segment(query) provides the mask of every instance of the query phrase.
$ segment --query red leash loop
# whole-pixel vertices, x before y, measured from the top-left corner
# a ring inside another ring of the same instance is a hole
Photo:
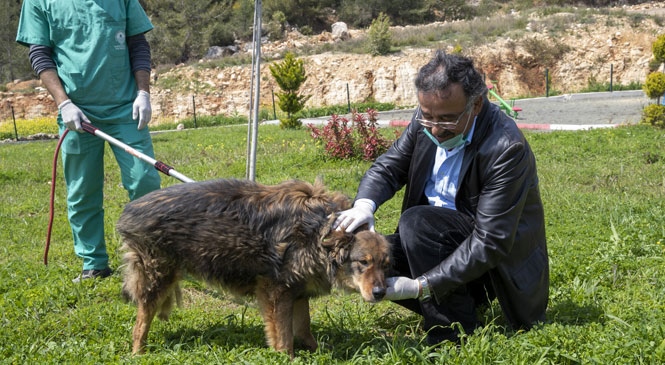
[[[176,178],[183,182],[194,182],[194,180],[180,173],[170,166],[136,150],[111,136],[110,136],[91,124],[86,122],[81,122],[82,130],[86,132],[102,139],[114,145],[124,149],[124,151],[141,160],[150,164],[159,171],[165,174]],[[54,217],[54,205],[55,185],[56,175],[57,157],[62,143],[69,130],[65,129],[59,141],[55,151],[53,162],[51,187],[50,210],[46,244],[44,254],[44,264],[47,265],[53,219]]]
[[[54,154],[52,170],[51,187],[50,198],[49,219],[47,233],[46,243],[43,258],[44,265],[48,265],[48,253],[50,246],[50,242],[53,222],[54,216],[54,205],[55,189],[56,181],[57,159],[58,154],[62,143],[69,130],[65,129],[59,140]]]

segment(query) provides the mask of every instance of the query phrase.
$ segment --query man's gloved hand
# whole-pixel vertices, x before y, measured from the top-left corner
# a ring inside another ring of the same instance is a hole
[[[420,282],[416,279],[411,279],[407,277],[388,277],[386,280],[387,287],[386,292],[384,299],[389,300],[393,300],[415,299],[420,296]]]
[[[81,122],[86,122],[90,123],[88,119],[85,115],[71,100],[72,99],[67,99],[58,106],[63,122],[68,130],[80,132],[84,132],[81,126]]]
[[[360,199],[355,202],[353,208],[341,212],[334,223],[333,228],[339,230],[344,230],[347,232],[353,232],[358,228],[364,224],[368,224],[369,230],[371,231],[375,231],[374,227],[375,223],[373,214],[374,210],[374,206],[371,201],[364,199]]]
[[[150,94],[143,90],[139,90],[136,98],[133,104],[133,119],[136,120],[138,119],[138,125],[137,129],[141,130],[147,126],[151,119],[152,110],[151,109],[150,98]]]

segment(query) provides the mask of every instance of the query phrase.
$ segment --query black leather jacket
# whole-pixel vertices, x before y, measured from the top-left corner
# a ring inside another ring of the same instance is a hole
[[[476,222],[473,232],[456,251],[437,266],[425,273],[437,301],[445,300],[445,295],[457,287],[476,279],[488,271],[496,294],[505,315],[514,328],[530,328],[535,322],[544,321],[549,292],[549,269],[545,233],[544,213],[539,191],[536,162],[529,145],[515,123],[494,104],[485,99],[482,109],[476,120],[476,124],[471,143],[465,149],[457,195],[455,200],[458,211],[469,215]],[[396,192],[405,186],[405,192],[402,211],[412,206],[428,204],[423,190],[434,162],[436,147],[422,131],[423,127],[413,120],[388,151],[378,158],[361,180],[356,199],[365,198],[373,200],[378,206],[393,197]]]

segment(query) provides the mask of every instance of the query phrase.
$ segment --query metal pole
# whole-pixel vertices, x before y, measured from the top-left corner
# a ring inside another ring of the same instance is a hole
[[[192,95],[193,111],[193,113],[194,127],[197,128],[196,112],[195,97],[196,96]]]
[[[249,97],[248,110],[248,121],[247,132],[246,141],[247,139],[246,148],[246,171],[245,178],[249,179],[250,172],[251,167],[250,158],[252,147],[252,133],[253,135],[252,126],[253,128],[252,119],[252,111],[251,107],[253,104],[253,96],[254,80],[255,64],[254,49],[253,51],[251,64],[250,79]],[[252,44],[254,48],[257,40],[256,24],[257,18],[257,10],[258,8],[255,2],[255,9],[253,21],[253,33]],[[259,37],[260,39],[260,32]]]
[[[348,113],[351,113],[350,96],[348,82],[346,85],[347,97]]]
[[[611,64],[610,73],[610,92],[613,92],[613,64]]]
[[[253,88],[254,92],[253,103],[253,113],[250,122],[252,124],[251,143],[250,153],[248,157],[249,167],[247,177],[249,180],[254,181],[256,173],[256,156],[258,133],[259,103],[260,91],[260,67],[261,45],[261,0],[256,0],[255,5],[254,44],[255,48],[253,54],[254,59],[253,63],[254,67],[254,79]]]
[[[10,105],[10,109],[11,109],[13,123],[15,135],[15,140],[18,141],[19,139],[17,129],[15,116],[14,109],[12,105]]]
[[[546,67],[545,71],[546,85],[546,97],[549,97],[549,71]]]
[[[275,90],[271,89],[272,98],[273,112],[274,119],[277,120],[276,111],[275,100],[274,95],[274,91]]]

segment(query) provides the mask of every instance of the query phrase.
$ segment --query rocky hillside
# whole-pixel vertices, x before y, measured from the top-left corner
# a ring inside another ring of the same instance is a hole
[[[463,52],[475,59],[477,65],[496,85],[498,92],[505,98],[545,95],[545,69],[551,78],[550,89],[565,93],[574,93],[587,86],[591,79],[603,84],[609,82],[611,71],[614,84],[628,84],[632,82],[643,82],[649,70],[652,42],[663,32],[662,27],[649,18],[612,19],[607,15],[594,15],[594,22],[569,23],[565,31],[552,36],[543,22],[533,19],[526,26],[527,40],[516,41],[507,36],[501,37],[495,41]],[[416,103],[413,87],[413,80],[419,67],[431,57],[433,49],[402,48],[399,52],[384,56],[373,57],[369,55],[328,53],[304,57],[308,79],[302,91],[311,96],[308,106],[346,104],[348,95],[352,103],[372,99],[381,102],[392,102],[398,105],[411,106]],[[216,68],[180,66],[154,76],[157,80],[152,87],[153,114],[156,120],[178,120],[192,115],[194,102],[197,115],[248,114],[251,66]],[[9,105],[13,106],[16,118],[31,118],[56,114],[56,106],[37,81],[8,85],[10,91],[2,94],[2,119],[6,118]],[[307,37],[292,31],[285,40],[262,45],[262,54],[274,57],[290,49],[320,43],[340,41],[334,39],[330,33]],[[266,64],[262,64],[261,91],[261,104],[272,110],[272,91],[279,91]],[[665,17],[665,2],[654,2],[626,8],[628,12],[643,13]],[[364,37],[364,31],[354,30],[349,32],[352,38]],[[559,13],[552,17],[561,17],[565,23],[567,15]],[[171,88],[159,87],[166,84],[177,85]],[[443,45],[451,51],[453,45]],[[555,53],[557,48],[566,52]],[[427,25],[434,28],[441,24]],[[520,16],[516,13],[505,16]],[[176,81],[167,84],[164,80]]]

